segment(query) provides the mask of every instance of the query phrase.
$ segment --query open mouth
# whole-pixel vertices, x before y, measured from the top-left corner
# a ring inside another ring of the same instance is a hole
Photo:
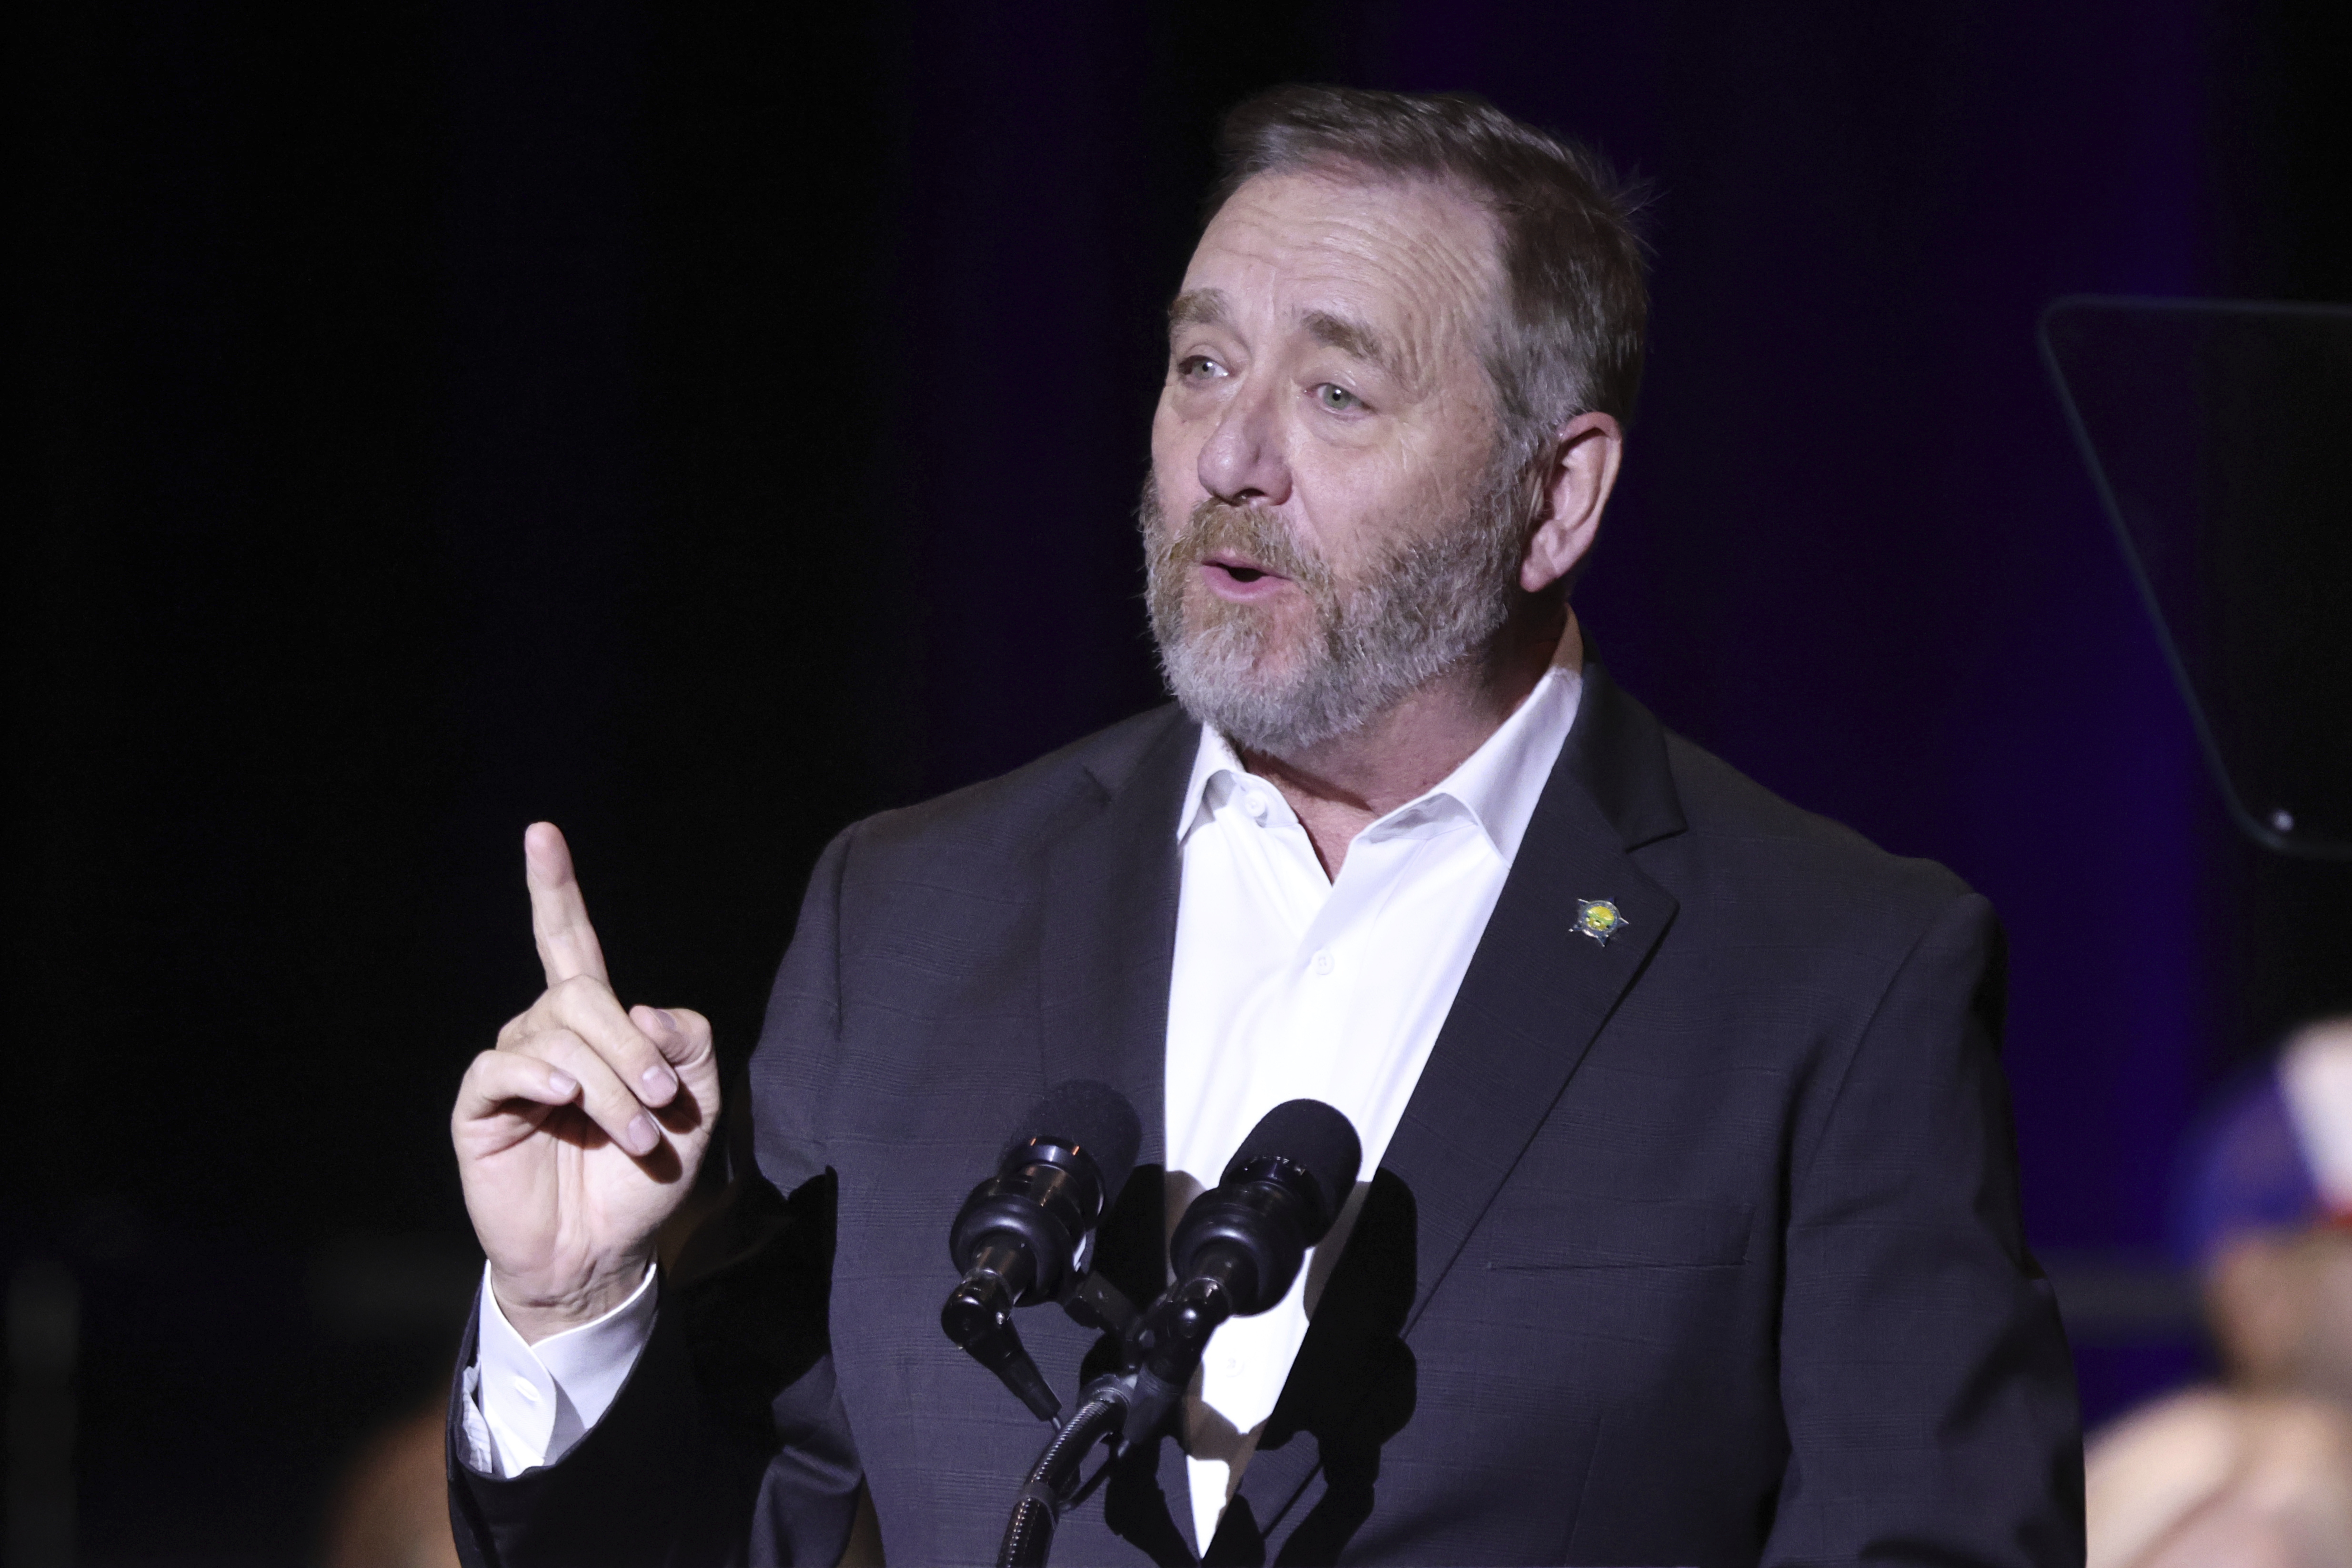
[[[1202,562],[1204,568],[1225,578],[1234,583],[1246,585],[1265,581],[1278,582],[1287,580],[1258,564],[1242,557],[1220,554],[1209,558]]]

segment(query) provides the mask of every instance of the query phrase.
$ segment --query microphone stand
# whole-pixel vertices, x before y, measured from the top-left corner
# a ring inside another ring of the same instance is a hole
[[[1128,1369],[1097,1377],[1081,1393],[1077,1409],[1046,1444],[1019,1492],[1000,1548],[997,1568],[1045,1568],[1059,1519],[1079,1492],[1083,1460],[1096,1444],[1108,1438],[1116,1448],[1149,1437],[1171,1415],[1199,1364],[1212,1333],[1234,1313],[1235,1301],[1224,1277],[1232,1266],[1212,1257],[1206,1269],[1162,1297],[1136,1324],[1128,1341]]]
[[[1047,1443],[1018,1494],[997,1556],[998,1568],[1045,1568],[1060,1515],[1076,1497],[1084,1458],[1098,1440],[1109,1436],[1115,1442],[1123,1427],[1129,1406],[1116,1389],[1097,1392],[1091,1384],[1076,1410]]]

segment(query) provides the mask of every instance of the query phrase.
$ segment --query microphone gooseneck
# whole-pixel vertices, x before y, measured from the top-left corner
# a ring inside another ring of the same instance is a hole
[[[1099,1440],[1118,1436],[1125,1412],[1124,1402],[1113,1395],[1097,1394],[1083,1400],[1068,1423],[1058,1430],[1035,1462],[1016,1501],[1000,1545],[999,1568],[1041,1568],[1046,1563],[1060,1514],[1078,1488],[1079,1472],[1087,1455]]]
[[[975,1187],[957,1215],[949,1237],[951,1260],[962,1277],[941,1308],[940,1322],[947,1335],[997,1376],[1041,1419],[1054,1420],[1060,1404],[1021,1343],[1012,1314],[1020,1306],[1058,1298],[1084,1274],[1094,1230],[1129,1174],[1140,1145],[1140,1122],[1124,1096],[1103,1083],[1074,1080],[1056,1086],[1024,1115],[1019,1131],[1000,1156],[996,1172]]]

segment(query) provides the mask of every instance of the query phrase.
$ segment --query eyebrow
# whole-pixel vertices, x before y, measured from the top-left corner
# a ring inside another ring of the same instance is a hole
[[[1398,376],[1401,369],[1385,339],[1368,324],[1320,310],[1307,312],[1302,321],[1307,333],[1318,343],[1340,351],[1392,376]]]
[[[1179,294],[1168,307],[1168,323],[1171,332],[1189,326],[1216,326],[1227,324],[1229,320],[1228,301],[1223,291],[1214,288],[1204,288]]]

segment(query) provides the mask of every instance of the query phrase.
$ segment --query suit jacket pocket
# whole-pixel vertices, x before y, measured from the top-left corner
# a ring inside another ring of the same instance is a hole
[[[1498,1198],[1481,1228],[1490,1232],[1486,1250],[1489,1270],[1725,1267],[1746,1260],[1752,1212],[1750,1204],[1686,1199],[1634,1200],[1558,1192],[1511,1195]]]

